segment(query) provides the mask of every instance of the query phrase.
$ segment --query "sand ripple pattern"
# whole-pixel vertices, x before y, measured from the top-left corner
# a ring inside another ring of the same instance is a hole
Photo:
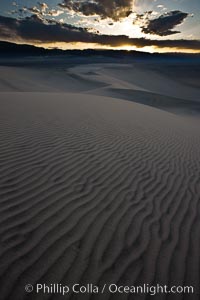
[[[154,299],[199,299],[198,293],[200,284],[199,271],[200,236],[200,146],[199,121],[175,115],[139,104],[104,97],[76,94],[19,93],[16,99],[12,93],[1,94],[0,131],[0,258],[1,300],[48,299],[55,300],[64,298],[57,295],[25,295],[24,286],[28,283],[96,284],[115,283],[121,285],[148,284],[191,285],[195,287],[196,294],[189,297],[181,295],[175,298],[159,295]],[[70,294],[69,299],[149,299],[147,295],[134,296],[126,295],[87,295],[77,296]]]

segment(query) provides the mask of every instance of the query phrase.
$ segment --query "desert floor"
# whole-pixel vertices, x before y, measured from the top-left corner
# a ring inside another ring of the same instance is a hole
[[[5,65],[0,67],[0,254],[1,300],[82,299],[117,299],[199,300],[200,276],[200,72],[200,66],[195,64],[170,62],[93,63],[49,63],[45,60],[32,63]],[[26,293],[24,288],[26,284],[36,285],[36,283],[72,285],[77,282],[82,285],[93,284],[102,287],[105,283],[127,286],[147,284],[151,285],[186,286],[194,286],[194,294],[158,294],[153,297],[148,294],[112,294],[107,291],[102,294],[78,294],[70,293],[64,297],[58,294]]]

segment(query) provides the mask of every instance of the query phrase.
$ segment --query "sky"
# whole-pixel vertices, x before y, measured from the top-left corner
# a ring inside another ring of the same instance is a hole
[[[47,0],[43,3],[36,0],[0,0],[0,40],[33,45],[48,48],[75,49],[117,49],[136,50],[152,52],[200,52],[200,0]]]

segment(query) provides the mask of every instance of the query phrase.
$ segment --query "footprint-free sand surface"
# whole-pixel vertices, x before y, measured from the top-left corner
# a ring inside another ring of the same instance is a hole
[[[200,124],[199,116],[200,92],[197,81],[190,79],[190,84],[185,84],[185,80],[176,79],[148,68],[136,66],[135,69],[125,65],[113,65],[101,66],[97,64],[50,70],[40,70],[15,67],[0,67],[0,247],[0,300],[79,299],[132,299],[153,299],[147,294],[113,294],[106,292],[102,294],[76,294],[70,293],[64,297],[58,294],[26,293],[24,289],[25,285],[38,283],[72,285],[76,283],[83,285],[92,284],[100,286],[114,284],[121,286],[143,285],[194,286],[194,294],[158,294],[152,298],[157,300],[199,299],[200,273]],[[144,73],[151,78],[152,84],[142,77]]]

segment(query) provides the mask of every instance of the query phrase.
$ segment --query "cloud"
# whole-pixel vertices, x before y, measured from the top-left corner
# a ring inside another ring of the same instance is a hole
[[[102,19],[110,18],[116,21],[126,17],[130,15],[132,11],[133,1],[134,0],[80,0],[65,0],[60,4],[59,5],[63,8],[65,8],[76,13],[80,13],[86,16],[90,16],[97,15]]]
[[[41,15],[42,14],[40,9],[35,6],[33,7],[28,8],[24,7],[24,8],[29,11],[29,12],[37,15]]]
[[[0,39],[4,40],[17,41],[22,41],[26,43],[35,43],[33,44],[44,42],[44,43],[61,42],[71,43],[76,42],[90,43],[97,44],[105,46],[117,47],[125,45],[140,47],[151,46],[162,48],[166,47],[187,49],[200,50],[200,40],[161,40],[141,38],[130,38],[125,35],[111,35],[99,34],[92,32],[87,29],[70,25],[52,20],[45,20],[34,14],[33,16],[22,19],[16,19],[8,17],[0,16]]]
[[[135,14],[135,18],[133,22],[133,24],[137,25],[141,25],[139,26],[142,27],[149,22],[149,18],[150,19],[152,15],[155,15],[155,12],[151,10],[152,11],[147,11],[141,14]]]
[[[183,22],[189,15],[188,13],[185,13],[178,10],[174,11],[171,11],[162,15],[157,18],[153,19],[148,19],[148,21],[144,24],[146,25],[141,26],[142,30],[145,34],[150,34],[162,36],[172,35],[173,34],[180,33],[180,31],[174,30],[173,29],[178,25],[182,24]]]
[[[51,9],[53,10],[49,10],[45,15],[46,16],[50,16],[54,17],[59,16],[64,13],[62,10],[61,10]]]
[[[64,13],[64,11],[60,9],[50,9],[48,5],[46,3],[42,3],[38,2],[36,6],[31,7],[27,7],[25,6],[16,10],[11,12],[11,14],[18,14],[19,16],[23,16],[32,14],[33,15],[37,15],[40,19],[44,19],[44,17],[55,17],[59,16]]]
[[[39,5],[41,11],[44,12],[49,8],[47,4],[46,3],[42,3],[38,2],[38,6]]]

